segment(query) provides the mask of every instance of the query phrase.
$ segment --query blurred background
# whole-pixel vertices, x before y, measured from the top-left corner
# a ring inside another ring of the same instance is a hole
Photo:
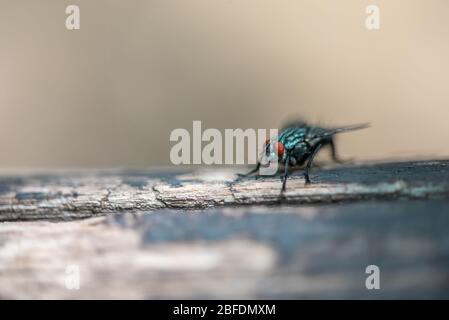
[[[169,165],[170,133],[175,128],[191,129],[193,120],[202,120],[203,128],[277,128],[288,118],[300,115],[309,121],[329,125],[341,125],[371,121],[371,129],[339,137],[341,155],[361,159],[444,157],[449,155],[449,2],[445,0],[345,1],[323,0],[95,0],[62,1],[58,0],[0,0],[0,169],[127,166],[132,167]],[[71,4],[79,5],[81,13],[81,30],[70,31],[65,28],[65,7]],[[370,3],[380,6],[380,30],[370,31],[365,28],[366,8]]]

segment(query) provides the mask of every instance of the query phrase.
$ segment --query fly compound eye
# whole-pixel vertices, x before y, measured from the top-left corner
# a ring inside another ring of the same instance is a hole
[[[281,142],[277,141],[273,144],[273,150],[277,155],[280,158],[282,158],[284,153],[284,146]]]

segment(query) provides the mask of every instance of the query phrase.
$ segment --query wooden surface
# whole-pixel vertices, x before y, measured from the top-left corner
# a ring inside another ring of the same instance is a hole
[[[235,182],[236,171],[213,169],[188,172],[121,171],[66,173],[41,175],[13,176],[0,178],[0,221],[57,220],[66,220],[96,216],[113,212],[156,210],[161,209],[199,209],[245,205],[275,205],[293,203],[299,204],[310,203],[325,203],[341,201],[375,199],[424,199],[430,197],[446,197],[449,192],[449,161],[423,161],[418,162],[384,163],[332,168],[313,171],[311,177],[313,184],[305,186],[301,170],[297,172],[288,180],[285,198],[280,197],[281,182],[279,177],[251,177]]]
[[[305,187],[301,172],[296,172],[288,182],[286,198],[279,200],[281,183],[279,177],[259,178],[253,177],[234,183],[234,171],[218,169],[214,170],[166,172],[150,171],[113,171],[4,176],[0,178],[0,298],[449,298],[449,161],[421,161],[332,167],[312,170],[313,185]],[[374,264],[380,267],[380,290],[366,290],[365,285],[365,267]],[[79,268],[80,290],[67,289],[68,267]]]

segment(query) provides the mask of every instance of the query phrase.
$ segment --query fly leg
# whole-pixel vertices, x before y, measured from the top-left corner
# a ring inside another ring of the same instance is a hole
[[[352,161],[351,159],[344,160],[339,157],[336,151],[336,147],[335,144],[334,139],[331,139],[329,143],[331,150],[331,155],[332,159],[335,163],[342,164],[349,162],[353,162]]]
[[[336,150],[336,148],[335,144],[334,139],[331,139],[329,143],[331,150],[331,156],[333,161],[340,164],[344,162],[338,157]]]
[[[290,157],[291,156],[287,155],[284,170],[284,174],[282,178],[282,186],[281,195],[283,194],[286,189],[286,184],[288,176],[288,171],[290,159]]]
[[[322,146],[322,144],[318,144],[315,148],[312,154],[308,157],[308,161],[306,166],[305,169],[304,175],[305,179],[305,184],[310,184],[311,182],[309,176],[309,171],[314,158]]]
[[[255,173],[259,171],[261,165],[260,161],[258,162],[257,163],[257,164],[255,168],[248,172],[244,174],[237,174],[238,178],[239,179],[245,177],[246,177]]]

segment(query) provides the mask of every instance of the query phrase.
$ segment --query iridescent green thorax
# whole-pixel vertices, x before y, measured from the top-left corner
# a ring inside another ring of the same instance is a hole
[[[285,129],[279,135],[278,139],[284,146],[287,151],[293,150],[300,144],[314,144],[315,137],[327,131],[326,129],[319,127],[303,125],[298,126],[292,126]]]

